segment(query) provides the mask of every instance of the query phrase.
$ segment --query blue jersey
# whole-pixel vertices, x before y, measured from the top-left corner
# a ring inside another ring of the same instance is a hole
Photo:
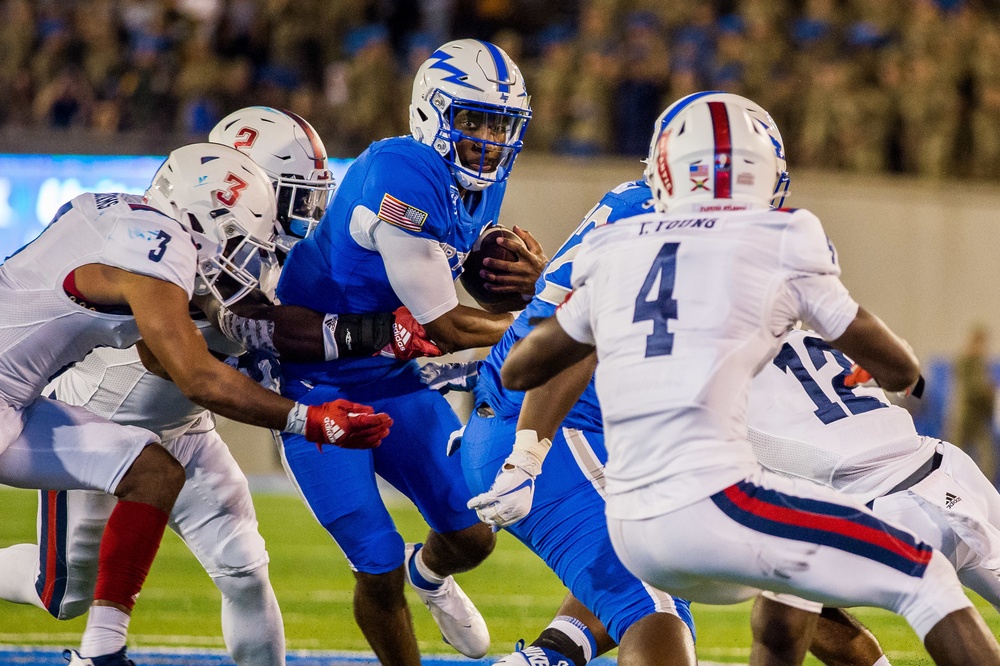
[[[651,189],[643,180],[623,183],[604,196],[552,258],[536,285],[536,295],[525,310],[479,365],[479,379],[476,390],[476,401],[488,402],[498,416],[509,418],[518,416],[525,393],[503,389],[500,380],[500,369],[511,347],[533,329],[532,321],[539,321],[552,315],[572,289],[571,284],[572,263],[583,237],[597,226],[652,211]],[[601,413],[593,380],[564,420],[564,426],[587,430],[602,430]]]
[[[389,223],[419,237],[438,241],[448,257],[453,278],[458,278],[465,258],[483,229],[497,222],[507,183],[498,183],[479,192],[467,192],[463,200],[449,166],[432,148],[407,136],[387,139],[372,144],[350,167],[336,191],[333,201],[315,232],[295,245],[284,266],[277,291],[281,303],[304,306],[321,312],[336,313],[390,312],[403,305],[389,283],[382,256],[376,251],[360,245],[355,235],[366,235],[376,224]],[[293,376],[320,375],[352,369],[360,370],[382,368],[397,363],[393,359],[374,357],[348,359],[316,364],[283,364],[283,370]]]

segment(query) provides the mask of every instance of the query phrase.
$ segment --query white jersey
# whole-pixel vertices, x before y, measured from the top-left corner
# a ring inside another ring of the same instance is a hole
[[[183,434],[207,412],[186,398],[176,385],[147,371],[141,362],[135,346],[127,349],[100,348],[93,351],[82,361],[56,379],[50,386],[56,398],[70,404],[85,407],[94,414],[117,423],[141,427],[156,433],[164,443]]]
[[[0,266],[0,401],[19,410],[34,401],[52,378],[99,346],[122,348],[134,345],[140,337],[134,318],[126,310],[119,314],[99,312],[70,295],[74,289],[70,275],[73,270],[86,264],[102,264],[167,281],[183,288],[190,298],[193,291],[197,259],[196,250],[187,231],[179,223],[142,202],[141,197],[122,194],[82,194],[63,206],[43,233]]]
[[[54,392],[56,398],[70,404],[86,407],[91,412],[116,423],[141,427],[156,433],[164,443],[179,437],[196,425],[200,427],[214,422],[210,414],[202,407],[190,401],[174,383],[163,379],[147,371],[143,365],[135,347],[125,349],[98,348],[53,381],[46,389],[46,393]],[[204,320],[195,320],[196,324],[205,337],[211,350],[229,355],[238,355],[244,351],[242,347],[221,335]]]
[[[761,209],[744,211],[642,215],[599,228],[587,235],[575,260],[572,277],[574,292],[556,313],[561,326],[573,339],[598,346],[596,384],[603,414],[609,458],[606,470],[609,516],[632,519],[651,517],[693,503],[748,476],[759,468],[747,438],[745,415],[751,377],[772,357],[796,320],[805,319],[828,338],[839,337],[856,316],[858,307],[840,281],[836,254],[818,219],[807,211]]]
[[[880,496],[910,475],[933,455],[936,441],[918,436],[908,411],[890,403],[880,389],[860,387],[850,389],[844,386],[844,378],[849,374],[852,363],[843,353],[833,349],[816,333],[797,330],[790,333],[775,358],[752,381],[747,416],[750,442],[759,461],[770,469],[789,476],[805,478],[858,496],[863,503]]]

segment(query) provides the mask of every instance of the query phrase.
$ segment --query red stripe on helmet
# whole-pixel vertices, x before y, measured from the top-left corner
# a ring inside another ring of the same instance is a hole
[[[672,129],[668,129],[659,136],[657,149],[656,166],[659,176],[665,187],[667,196],[673,196],[673,184],[667,154],[668,147],[670,136]]]
[[[712,121],[715,147],[714,168],[714,198],[732,198],[732,149],[730,125],[726,108],[724,102],[715,101],[708,103]]]
[[[325,169],[327,156],[317,134],[308,122],[298,115],[290,111],[282,109],[281,111],[298,123],[305,133],[310,142],[313,152],[314,165],[316,169]]]

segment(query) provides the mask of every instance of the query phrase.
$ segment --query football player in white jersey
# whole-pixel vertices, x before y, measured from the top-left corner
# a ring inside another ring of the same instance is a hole
[[[157,549],[172,506],[184,482],[184,470],[158,442],[157,434],[141,428],[114,424],[83,409],[41,396],[47,382],[98,346],[121,348],[137,345],[144,364],[171,378],[188,398],[229,418],[274,429],[303,432],[319,443],[364,447],[377,446],[392,420],[361,405],[345,403],[308,407],[278,397],[212,357],[188,314],[188,302],[197,290],[231,302],[258,284],[246,267],[270,249],[276,200],[268,178],[249,158],[234,149],[214,144],[195,144],[173,151],[157,173],[145,197],[120,194],[83,194],[61,207],[52,223],[39,237],[0,265],[0,342],[0,483],[44,490],[91,489],[113,494],[119,499],[107,520],[98,557],[94,598],[80,650],[67,652],[71,663],[97,666],[129,664],[124,648],[130,613]],[[65,530],[65,506],[46,516],[49,528]],[[53,575],[38,594],[51,598],[66,581]],[[45,568],[52,574],[60,562],[48,561]]]
[[[859,307],[840,282],[836,253],[815,216],[803,210],[769,208],[779,171],[774,149],[765,129],[738,104],[699,100],[681,111],[660,131],[646,172],[658,211],[598,228],[585,238],[573,264],[573,293],[556,312],[513,348],[501,372],[504,385],[513,390],[533,389],[597,350],[596,386],[602,409],[609,457],[605,470],[609,532],[621,561],[641,579],[670,593],[705,603],[735,603],[765,589],[798,595],[833,606],[873,605],[903,614],[937,663],[1000,665],[1000,648],[971,604],[946,558],[905,530],[886,523],[850,497],[812,483],[788,479],[760,467],[747,440],[746,407],[751,378],[775,355],[792,324],[804,319],[837,348],[849,354],[887,390],[902,391],[917,382],[920,367],[911,350],[876,317]]]
[[[215,429],[212,414],[187,399],[176,385],[145,370],[134,347],[126,349],[99,348],[54,381],[48,390],[57,398],[120,424],[143,427],[156,433],[167,450],[184,466],[187,480],[172,510],[170,524],[198,558],[222,593],[222,632],[229,652],[239,666],[271,666],[285,663],[284,634],[280,611],[268,578],[268,556],[259,531],[246,479]],[[19,544],[0,551],[0,598],[39,606],[60,619],[69,619],[85,612],[93,597],[100,535],[117,499],[102,492],[75,490],[41,493],[39,509],[39,544]],[[310,124],[294,114],[265,107],[251,107],[234,112],[222,120],[210,134],[210,141],[235,147],[258,163],[274,187],[278,204],[279,252],[286,251],[295,240],[308,232],[322,216],[334,185],[324,146]],[[242,349],[214,331],[203,318],[195,321],[213,353],[240,353]],[[322,349],[322,314],[298,312],[298,324],[316,333],[310,343]],[[62,510],[65,529],[50,529],[48,516]]]
[[[945,555],[957,571],[960,581],[1000,609],[1000,494],[969,457],[950,443],[918,435],[908,411],[891,403],[879,388],[853,385],[858,371],[849,359],[814,333],[797,329],[789,334],[777,355],[752,381],[748,409],[749,440],[757,459],[767,467],[787,476],[809,479],[852,495],[881,517],[909,529]],[[811,629],[823,605],[781,595],[768,595],[757,598],[753,615],[754,649],[800,655],[810,646]],[[822,635],[834,627],[820,622],[816,635],[825,651],[834,650],[841,663],[857,663],[870,666],[874,661],[847,660],[843,652],[853,647]],[[788,636],[788,628],[795,627],[795,641],[782,640],[771,646],[768,639],[780,633]],[[866,643],[870,652],[873,641],[860,636],[857,642]]]

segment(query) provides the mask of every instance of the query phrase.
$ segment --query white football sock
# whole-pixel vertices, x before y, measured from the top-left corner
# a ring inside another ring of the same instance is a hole
[[[222,625],[224,638],[229,654],[239,666],[285,666],[285,639],[281,612],[268,576],[267,565],[245,574],[213,578],[213,581],[222,593]]]
[[[114,606],[91,606],[88,616],[86,627],[81,640],[80,655],[86,657],[95,657],[114,653],[124,647],[126,643],[130,615]]]
[[[44,610],[45,606],[41,601],[35,586],[35,582],[38,572],[39,547],[35,544],[17,544],[0,550],[0,599],[16,603],[35,605]]]
[[[874,663],[873,666],[891,666],[890,662],[886,656],[882,656],[879,660]]]

